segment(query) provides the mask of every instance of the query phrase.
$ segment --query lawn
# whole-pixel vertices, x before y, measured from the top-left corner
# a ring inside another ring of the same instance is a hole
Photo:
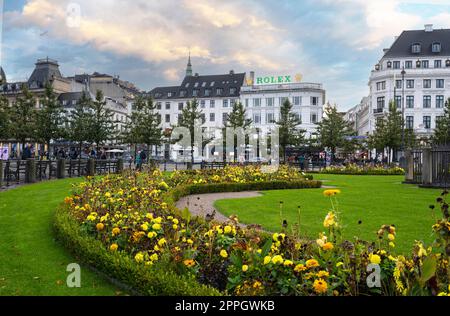
[[[81,288],[67,288],[66,279],[69,273],[65,271],[68,264],[78,262],[67,251],[55,241],[52,231],[52,218],[55,210],[68,194],[71,188],[71,183],[82,180],[71,180],[51,181],[29,186],[24,186],[10,191],[0,192],[0,295],[29,296],[98,296],[110,296],[118,294],[118,289],[99,276],[82,266],[81,271]]]
[[[399,253],[408,253],[416,240],[432,242],[431,227],[434,222],[429,206],[434,203],[442,191],[434,189],[421,189],[416,186],[402,184],[404,177],[400,176],[358,176],[336,175],[315,175],[315,179],[324,181],[324,185],[337,187],[343,191],[338,197],[344,228],[344,237],[351,238],[358,236],[365,240],[376,240],[376,233],[382,224],[397,225],[397,245],[395,251]],[[284,216],[290,225],[297,222],[297,208],[301,205],[301,233],[311,238],[317,238],[319,233],[324,231],[323,221],[331,206],[330,199],[323,196],[324,189],[309,189],[305,190],[271,191],[264,192],[262,197],[245,199],[217,201],[215,205],[225,216],[238,215],[241,222],[248,224],[260,224],[265,229],[271,231],[280,231],[279,202],[284,201]]]

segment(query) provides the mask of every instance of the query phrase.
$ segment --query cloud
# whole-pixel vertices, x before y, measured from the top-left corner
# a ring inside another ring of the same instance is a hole
[[[167,80],[172,81],[179,81],[180,79],[180,69],[176,68],[169,68],[164,71],[164,75]]]

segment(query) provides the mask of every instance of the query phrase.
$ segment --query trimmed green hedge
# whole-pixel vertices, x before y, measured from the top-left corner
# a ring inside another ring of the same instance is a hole
[[[141,295],[156,296],[219,296],[225,294],[212,287],[200,284],[194,277],[181,276],[172,271],[166,269],[162,266],[155,265],[150,268],[136,264],[132,258],[124,254],[109,252],[102,243],[81,230],[78,222],[72,218],[65,208],[61,207],[56,211],[54,222],[55,233],[58,240],[78,258],[84,263],[111,277],[120,283],[125,284]],[[168,204],[172,206],[182,197],[195,194],[231,192],[254,191],[290,189],[320,188],[323,184],[319,181],[287,181],[244,183],[231,183],[182,186],[169,191],[165,199]],[[198,221],[205,221],[198,217]]]

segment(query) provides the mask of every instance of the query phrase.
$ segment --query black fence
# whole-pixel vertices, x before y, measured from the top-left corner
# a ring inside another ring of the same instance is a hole
[[[450,147],[445,148],[436,148],[431,150],[431,177],[432,185],[437,187],[450,188]]]
[[[32,183],[49,180],[82,177],[87,176],[102,175],[114,173],[119,173],[123,171],[123,161],[119,159],[117,160],[99,160],[89,159],[67,160],[31,160],[14,160],[0,161],[0,189],[20,185],[26,183]]]
[[[450,188],[450,147],[437,147],[429,149],[417,150],[410,151],[407,155],[407,177],[405,182],[417,184],[423,187],[442,188]]]

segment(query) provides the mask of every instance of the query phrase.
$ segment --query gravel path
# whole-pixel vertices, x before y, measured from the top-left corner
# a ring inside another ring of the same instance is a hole
[[[182,198],[177,202],[176,206],[180,209],[188,208],[192,215],[200,217],[205,218],[215,212],[215,220],[222,223],[229,221],[227,217],[217,211],[214,206],[214,203],[219,200],[230,199],[236,199],[247,198],[260,197],[262,193],[256,192],[238,192],[236,193],[220,193],[210,194],[194,195]],[[246,225],[240,225],[244,227]]]

